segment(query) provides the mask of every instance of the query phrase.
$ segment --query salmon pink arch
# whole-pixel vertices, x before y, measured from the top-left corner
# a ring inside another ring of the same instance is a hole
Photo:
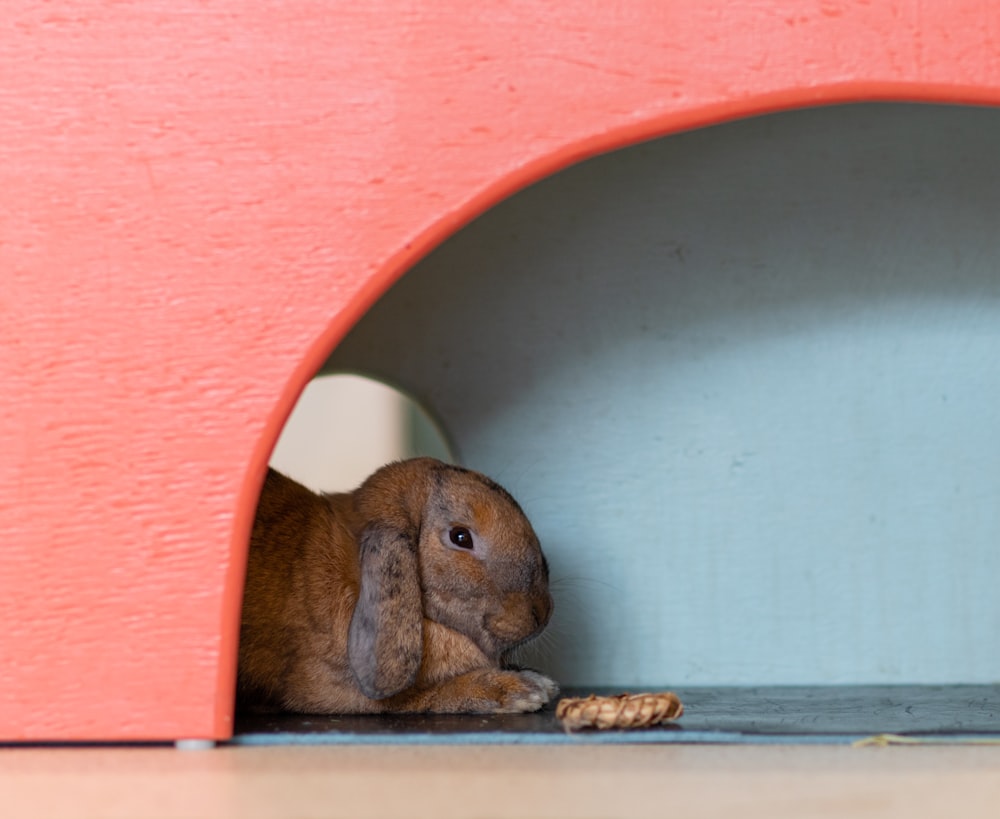
[[[427,4],[380,0],[340,6],[301,0],[276,5],[255,0],[181,0],[168,4],[19,2],[0,34],[0,266],[1,274],[0,527],[6,550],[0,577],[0,614],[8,628],[0,647],[0,741],[225,738],[231,734],[238,619],[249,525],[267,456],[300,390],[347,331],[417,259],[463,224],[514,191],[580,159],[648,138],[756,113],[846,101],[913,100],[992,105],[1000,104],[1000,14],[991,0],[928,4],[913,0],[761,0],[639,0],[594,4],[443,0]]]

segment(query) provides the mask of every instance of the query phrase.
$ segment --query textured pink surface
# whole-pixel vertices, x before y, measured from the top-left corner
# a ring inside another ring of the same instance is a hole
[[[1000,103],[1000,15],[994,2],[654,0],[588,4],[442,0],[432,3],[227,0],[57,0],[13,3],[0,26],[0,513],[0,620],[0,739],[144,739],[230,735],[237,622],[247,533],[267,455],[298,392],[340,338],[391,282],[434,244],[505,195],[580,158],[648,137],[751,113],[836,101],[883,99]]]

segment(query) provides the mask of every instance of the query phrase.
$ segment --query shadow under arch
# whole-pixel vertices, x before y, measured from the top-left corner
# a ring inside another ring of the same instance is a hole
[[[910,591],[989,625],[1000,619],[973,577],[948,589],[928,576],[948,577],[948,538],[966,542],[961,555],[994,577],[1000,566],[983,548],[998,524],[979,491],[956,501],[953,485],[978,480],[1000,492],[988,466],[1000,453],[982,439],[1000,384],[993,327],[1000,326],[1000,280],[991,273],[1000,254],[991,226],[1000,206],[1000,172],[990,160],[1000,129],[996,110],[861,105],[796,111],[703,129],[632,147],[554,175],[498,206],[419,262],[380,300],[334,350],[329,367],[356,367],[400,383],[440,416],[468,462],[508,484],[530,510],[559,509],[539,525],[562,569],[605,584],[591,596],[607,620],[572,623],[573,641],[555,660],[574,684],[687,682],[946,681],[950,673],[971,681],[996,677],[996,665],[971,655],[976,638],[913,617],[912,627],[901,624]],[[853,508],[851,526],[839,532],[881,555],[868,565],[849,547],[845,566],[822,554],[812,567],[795,558],[795,545],[837,527],[836,515],[792,516],[760,487],[781,480],[805,492],[830,492],[829,508]],[[792,444],[816,445],[824,417],[846,454],[812,470],[789,449],[768,460],[742,446],[769,425],[787,426],[804,412],[818,416],[791,434]],[[825,379],[849,387],[859,362],[851,354],[867,344],[877,361],[860,383],[874,390],[866,399],[840,391],[849,411],[827,415],[786,391],[795,379],[774,380],[752,361],[776,361],[822,395]],[[855,613],[838,619],[823,613],[824,584],[861,600]],[[740,577],[755,549],[769,537],[784,540],[762,574]],[[884,499],[901,469],[917,464],[928,486]],[[604,422],[639,431],[621,448],[600,446]],[[957,442],[966,465],[934,476],[928,466]],[[777,651],[752,654],[755,614],[762,615]],[[682,566],[705,599],[676,593],[668,565]],[[908,557],[904,534],[917,544],[918,568],[899,579],[890,567]],[[920,392],[925,376],[934,389],[945,384],[965,407],[956,415],[945,397]],[[944,441],[933,442],[920,432],[923,412],[948,431]],[[644,544],[634,555],[619,555],[621,525]],[[681,523],[670,514],[682,511],[656,477],[697,512]],[[766,410],[738,416],[740,388]],[[947,494],[956,511],[934,518],[932,501]],[[691,386],[718,392],[711,400],[690,401],[684,391]],[[809,653],[817,633],[828,638],[828,657]],[[918,461],[901,456],[909,437],[917,439]],[[835,486],[810,480],[825,469],[836,471]],[[733,389],[698,376],[698,370],[728,378]],[[858,566],[876,567],[876,582],[855,576]],[[904,419],[892,425],[892,401],[902,401]],[[873,493],[867,506],[857,487]],[[971,360],[959,365],[963,344]],[[611,378],[597,385],[595,370]]]

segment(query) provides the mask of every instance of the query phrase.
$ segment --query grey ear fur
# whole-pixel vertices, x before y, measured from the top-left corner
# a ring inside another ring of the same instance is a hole
[[[350,623],[348,639],[348,657],[350,666],[363,693],[373,699],[382,699],[398,693],[414,683],[421,663],[423,636],[423,615],[417,551],[417,536],[384,523],[366,525],[359,540],[359,554],[361,574],[359,597]]]

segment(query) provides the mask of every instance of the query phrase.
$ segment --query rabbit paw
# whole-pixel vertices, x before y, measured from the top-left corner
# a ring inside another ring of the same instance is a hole
[[[383,712],[408,712],[497,714],[502,713],[521,713],[541,710],[559,691],[556,683],[538,672],[502,670],[491,668],[480,668],[448,679],[430,688],[403,694],[381,702]]]
[[[547,704],[558,693],[559,687],[554,681],[535,671],[526,670],[522,671],[496,671],[496,685],[495,708],[491,709],[494,713],[517,713],[537,711]]]

